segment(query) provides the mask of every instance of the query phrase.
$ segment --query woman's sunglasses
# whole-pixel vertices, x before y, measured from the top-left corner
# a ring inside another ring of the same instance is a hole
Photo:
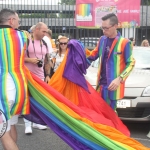
[[[58,44],[63,45],[67,45],[67,43],[61,43],[61,42]]]

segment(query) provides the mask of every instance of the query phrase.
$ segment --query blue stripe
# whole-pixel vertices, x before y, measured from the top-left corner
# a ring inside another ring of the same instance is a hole
[[[37,101],[33,99],[35,98],[30,98],[30,102],[37,108],[41,111],[50,119],[55,123],[63,130],[65,131],[77,140],[79,141],[90,148],[94,150],[106,150],[106,149],[86,139],[82,137],[75,132],[66,125],[59,120],[52,114],[37,102],[35,102]]]

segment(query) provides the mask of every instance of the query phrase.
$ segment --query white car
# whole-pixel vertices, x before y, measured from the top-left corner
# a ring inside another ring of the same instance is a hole
[[[150,121],[150,47],[134,47],[133,51],[133,55],[136,61],[136,62],[135,66],[133,70],[130,74],[126,81],[125,88],[125,95],[123,99],[119,100],[118,99],[117,108],[118,115],[122,120],[135,121]],[[98,60],[97,60],[93,62],[89,68],[88,67],[87,73],[85,76],[92,86],[95,87],[97,75]]]

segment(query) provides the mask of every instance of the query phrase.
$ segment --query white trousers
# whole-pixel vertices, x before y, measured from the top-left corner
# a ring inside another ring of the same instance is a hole
[[[16,93],[16,88],[13,80],[10,74],[8,74],[7,78],[6,89],[6,93],[8,98],[9,108],[11,111],[11,107],[12,108],[15,101]],[[8,123],[6,132],[10,130],[12,124],[13,125],[14,125],[18,123],[18,115],[15,115],[11,117],[12,118],[8,120]]]

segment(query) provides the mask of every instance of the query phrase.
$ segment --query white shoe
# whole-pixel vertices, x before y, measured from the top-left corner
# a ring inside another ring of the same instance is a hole
[[[33,123],[33,128],[39,129],[42,130],[46,130],[47,128],[48,127],[40,124],[37,124]]]
[[[31,126],[29,126],[25,128],[25,134],[32,134],[32,130]]]
[[[148,138],[150,138],[150,130],[149,133],[147,135]]]

